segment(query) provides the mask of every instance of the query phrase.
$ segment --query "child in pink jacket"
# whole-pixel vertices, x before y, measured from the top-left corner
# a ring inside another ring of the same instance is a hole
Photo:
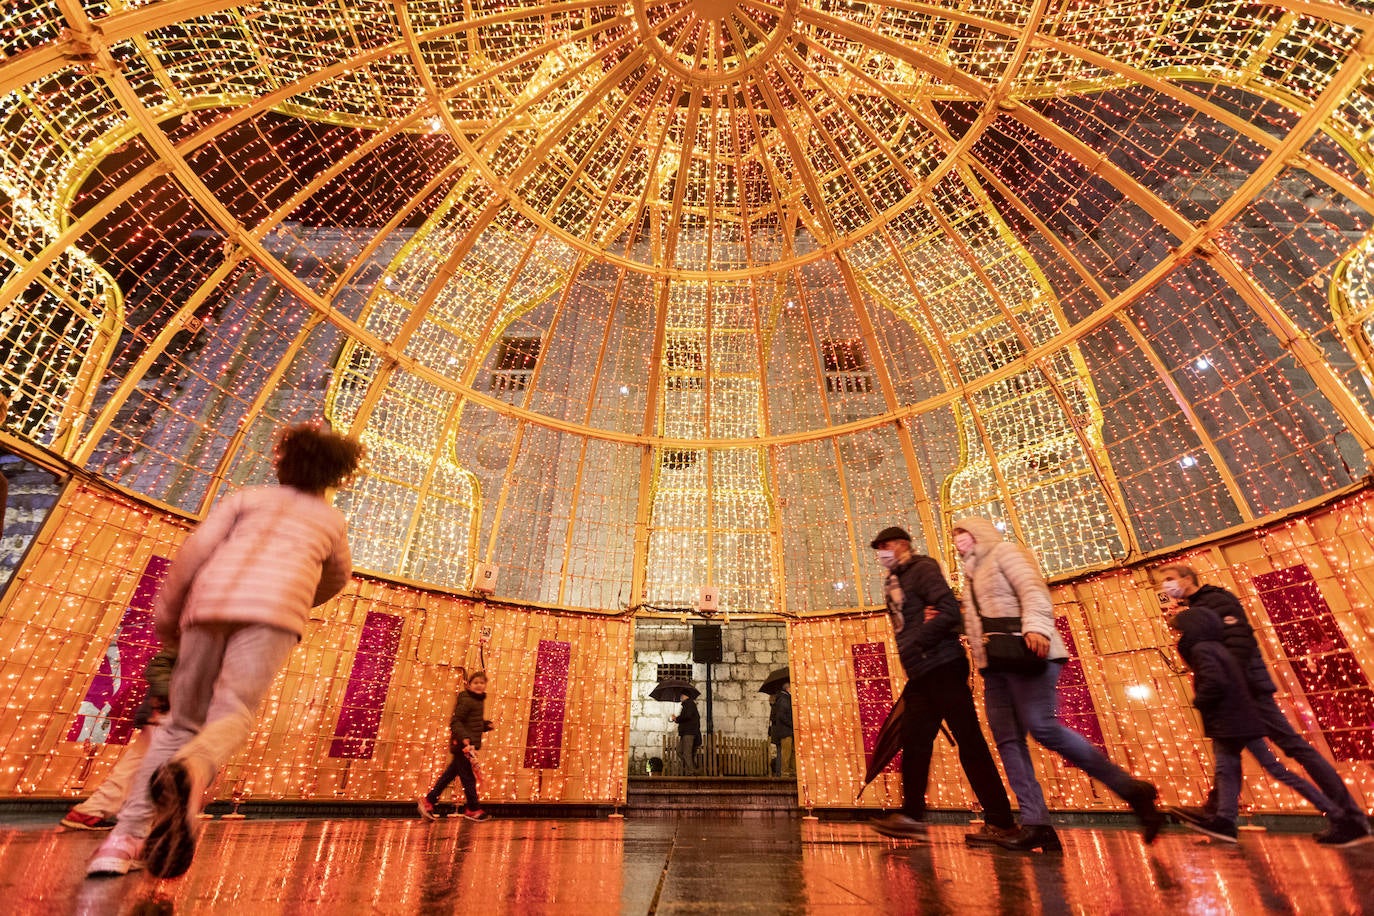
[[[157,595],[154,620],[163,645],[181,647],[171,683],[169,720],[154,738],[115,828],[88,865],[87,875],[125,874],[146,859],[147,871],[160,878],[178,877],[188,869],[195,852],[200,798],[219,770],[250,736],[260,703],[303,632],[310,608],[338,595],[352,574],[344,516],[328,502],[328,492],[351,478],[363,454],[356,440],[305,424],[283,429],[277,440],[276,470],[280,486],[245,487],[217,504],[182,547]]]

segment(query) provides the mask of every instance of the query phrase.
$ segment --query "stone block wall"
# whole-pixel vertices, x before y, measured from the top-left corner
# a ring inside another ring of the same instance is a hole
[[[722,625],[723,662],[713,666],[713,701],[715,734],[749,738],[766,738],[770,706],[768,696],[758,690],[771,671],[788,665],[787,637],[785,623],[743,621]],[[661,756],[663,735],[676,733],[676,725],[669,718],[678,711],[679,703],[654,701],[648,697],[657,682],[658,665],[692,663],[692,622],[641,620],[636,622],[631,709],[631,773],[644,774],[649,757]],[[706,664],[692,664],[693,682],[704,694],[697,702],[702,718],[703,735],[706,729]]]

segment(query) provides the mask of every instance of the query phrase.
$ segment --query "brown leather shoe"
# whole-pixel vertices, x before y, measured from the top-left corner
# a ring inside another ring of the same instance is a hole
[[[967,846],[998,846],[1002,840],[1010,840],[1015,838],[1019,832],[1018,828],[1014,826],[1006,828],[1002,828],[985,822],[979,830],[965,835],[964,840]]]
[[[913,838],[925,836],[926,831],[926,823],[899,812],[869,822],[872,829],[885,836],[895,838]]]

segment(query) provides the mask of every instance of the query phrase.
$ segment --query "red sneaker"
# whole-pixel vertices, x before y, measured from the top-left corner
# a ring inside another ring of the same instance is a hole
[[[81,812],[74,807],[64,816],[60,822],[62,826],[72,829],[95,831],[102,831],[111,830],[115,825],[116,821],[111,818],[103,818]]]
[[[463,817],[469,820],[478,821],[485,821],[491,819],[490,815],[480,809],[465,809],[463,813]]]
[[[417,808],[423,819],[430,820],[438,820],[434,810],[434,806],[426,797],[421,797],[417,802]]]

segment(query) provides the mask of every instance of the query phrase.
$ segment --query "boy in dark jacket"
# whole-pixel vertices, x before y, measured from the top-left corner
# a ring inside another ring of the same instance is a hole
[[[1017,832],[1008,797],[979,724],[969,684],[970,665],[959,640],[962,624],[961,606],[951,591],[937,560],[913,552],[910,537],[902,528],[892,527],[882,530],[871,544],[887,573],[885,591],[900,659],[908,678],[903,694],[906,711],[902,721],[903,810],[873,823],[879,834],[903,838],[918,834],[924,827],[927,787],[933,747],[942,723],[947,723],[957,745],[960,763],[986,816],[982,830],[965,836],[969,845],[996,845],[996,839],[1014,837]]]
[[[456,777],[462,784],[465,796],[463,816],[469,820],[483,821],[491,818],[480,807],[472,755],[481,747],[482,735],[493,727],[490,721],[483,718],[487,679],[484,672],[478,671],[469,678],[465,690],[458,694],[450,722],[450,748],[452,759],[431,790],[416,804],[422,817],[429,820],[437,820],[434,808],[440,796]]]
[[[1242,604],[1234,594],[1218,586],[1200,585],[1196,571],[1188,565],[1173,564],[1160,568],[1161,587],[1169,597],[1187,602],[1189,608],[1203,609],[1215,615],[1222,622],[1224,642],[1242,670],[1266,738],[1305,770],[1315,785],[1316,792],[1295,786],[1299,792],[1327,815],[1329,827],[1315,837],[1320,844],[1347,848],[1374,841],[1365,812],[1349,791],[1336,769],[1293,728],[1274,698],[1277,688],[1267,669]],[[1268,749],[1260,749],[1255,756],[1259,757]],[[1294,785],[1280,775],[1281,781]]]
[[[1190,828],[1228,842],[1237,842],[1237,819],[1241,786],[1241,753],[1249,742],[1263,736],[1264,729],[1241,669],[1224,644],[1223,626],[1219,618],[1205,609],[1191,608],[1178,614],[1171,622],[1171,627],[1180,633],[1178,649],[1180,655],[1193,672],[1194,704],[1201,716],[1205,735],[1212,739],[1216,770],[1217,809],[1214,815],[1184,822]]]

